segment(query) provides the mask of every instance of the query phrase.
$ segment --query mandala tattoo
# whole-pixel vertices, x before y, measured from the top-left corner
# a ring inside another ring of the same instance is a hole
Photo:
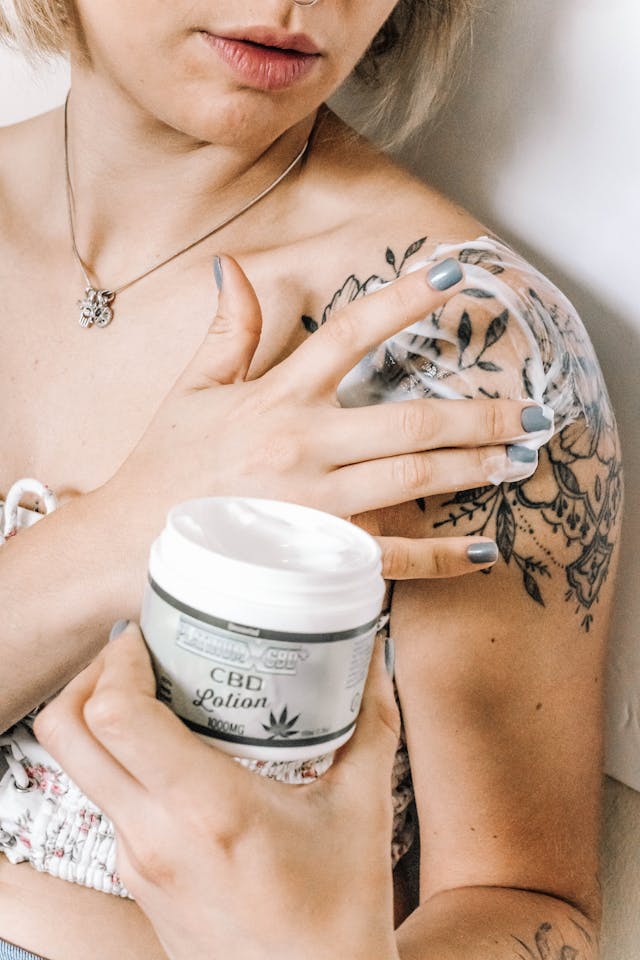
[[[567,943],[556,928],[547,922],[541,924],[536,931],[533,938],[533,942],[529,943],[517,936],[513,936],[514,946],[514,959],[521,960],[586,960],[591,954],[593,939],[585,929],[575,921],[571,920],[576,932],[576,940],[579,934],[586,943],[589,950],[588,954],[578,948]]]
[[[622,472],[615,418],[598,363],[586,332],[571,303],[547,280],[497,238],[484,237],[463,246],[436,246],[427,259],[451,256],[494,277],[499,295],[482,283],[473,284],[425,320],[426,336],[411,335],[399,355],[387,341],[375,366],[376,384],[368,402],[419,396],[499,397],[506,396],[532,397],[554,408],[557,433],[540,452],[540,469],[528,480],[459,492],[443,502],[433,521],[433,530],[449,527],[467,535],[482,535],[494,537],[504,562],[518,568],[525,592],[534,604],[545,606],[545,581],[563,577],[566,601],[572,604],[585,632],[590,629],[597,603],[611,567],[622,498]],[[399,277],[425,247],[427,236],[412,243],[399,257],[388,247],[385,254],[386,270],[362,280],[352,273],[338,289],[317,320],[305,314],[300,320],[310,334],[343,306]],[[514,321],[515,311],[524,319],[533,348],[528,350]],[[521,337],[519,354],[510,348]],[[424,500],[416,501],[422,511],[428,508]]]

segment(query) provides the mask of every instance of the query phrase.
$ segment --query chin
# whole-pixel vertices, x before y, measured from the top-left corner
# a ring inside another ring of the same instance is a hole
[[[131,94],[139,109],[151,119],[159,122],[168,128],[199,142],[212,142],[227,146],[267,146],[285,132],[315,112],[323,101],[322,95],[303,97],[285,97],[232,85],[223,80],[219,82],[190,78],[182,81],[168,77],[164,85],[155,87],[162,90],[162,96],[145,96],[145,87],[134,88],[142,91],[143,96]]]
[[[281,111],[257,107],[250,98],[236,97],[203,98],[195,107],[192,102],[177,107],[171,114],[160,118],[169,126],[196,141],[209,142],[228,147],[256,146],[265,148],[302,117],[292,120]]]

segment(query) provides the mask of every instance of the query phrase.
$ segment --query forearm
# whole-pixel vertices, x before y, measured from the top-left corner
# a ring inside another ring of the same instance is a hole
[[[2,616],[0,639],[0,730],[6,729],[61,687],[94,657],[107,638],[113,619],[137,616],[141,599],[149,544],[154,533],[144,528],[145,520],[132,517],[130,509],[105,487],[71,501],[6,543],[0,550],[0,609]]]
[[[579,910],[551,896],[509,888],[487,887],[468,887],[442,892],[419,906],[397,931],[398,950],[402,960],[598,960],[598,926]]]

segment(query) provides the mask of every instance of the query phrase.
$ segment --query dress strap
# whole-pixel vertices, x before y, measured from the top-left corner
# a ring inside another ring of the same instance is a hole
[[[32,789],[34,785],[25,769],[24,762],[26,759],[16,739],[10,736],[2,736],[0,739],[0,758],[8,768],[9,774],[13,779],[15,788],[22,792]],[[2,770],[0,767],[0,778],[2,778]]]

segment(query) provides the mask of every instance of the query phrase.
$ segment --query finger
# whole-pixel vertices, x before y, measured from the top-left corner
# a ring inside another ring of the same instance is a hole
[[[464,400],[422,399],[357,408],[328,410],[322,427],[332,465],[340,466],[378,458],[440,448],[481,446],[511,443],[549,433],[553,426],[553,420],[544,407],[531,401],[476,399]]]
[[[177,787],[182,791],[198,788],[203,776],[224,777],[226,783],[240,781],[247,772],[237,765],[232,759],[199,740],[166,706],[155,698],[156,686],[146,646],[138,629],[131,624],[103,651],[103,667],[90,700],[85,704],[84,715],[88,728],[99,743],[106,749],[128,774],[147,790],[154,793],[167,793]]]
[[[341,380],[366,354],[393,334],[424,318],[442,306],[462,289],[464,277],[462,268],[455,259],[448,259],[427,270],[419,270],[404,276],[370,295],[356,300],[332,316],[309,338],[274,369],[296,390],[318,394],[334,391]],[[435,283],[450,284],[446,289],[438,288]]]
[[[416,538],[382,537],[376,539],[382,550],[382,570],[384,578],[394,580],[429,579],[442,579],[466,575],[492,566],[498,559],[499,553],[496,543],[488,538],[474,537],[438,538]]]
[[[196,390],[209,387],[215,384],[228,384],[245,379],[259,342],[262,326],[262,318],[260,306],[256,293],[239,264],[230,256],[219,256],[214,262],[215,281],[219,287],[217,312],[204,341],[178,381],[178,387],[187,390]]]
[[[362,799],[364,784],[376,791],[377,786],[387,795],[400,734],[400,716],[395,700],[392,682],[385,665],[384,642],[375,641],[366,685],[355,731],[351,739],[339,750],[334,764],[324,776],[322,781],[329,787],[336,783],[353,787],[358,793],[359,803]]]
[[[101,655],[71,682],[36,718],[34,728],[37,738],[52,755],[68,775],[94,803],[116,822],[120,816],[131,816],[140,810],[143,792],[136,781],[95,738],[87,726],[84,715],[86,703],[90,700],[102,670],[103,660]]]
[[[341,505],[341,515],[350,516],[420,498],[495,485],[507,481],[513,482],[531,476],[537,467],[537,453],[517,445],[507,448],[490,446],[471,449],[456,449],[410,454],[346,466],[332,472],[323,482],[331,484],[331,494]]]

